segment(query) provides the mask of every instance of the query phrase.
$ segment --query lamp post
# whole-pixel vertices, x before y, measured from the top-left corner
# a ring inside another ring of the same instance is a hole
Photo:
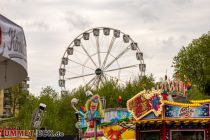
[[[79,112],[79,111],[75,106],[77,103],[78,105],[79,99],[75,98],[74,97],[71,101],[71,105],[75,111],[75,112]]]
[[[77,119],[77,124],[76,125],[79,131],[79,140],[81,138],[80,133],[81,132],[80,125],[80,119],[81,121],[80,115],[81,111],[80,113],[79,110],[74,106],[78,104],[79,100],[80,99],[74,98],[71,100],[71,105],[74,110],[75,110],[75,114]],[[84,115],[84,114],[83,113],[83,115]]]
[[[32,123],[31,124],[33,128],[38,129],[39,129],[43,121],[44,115],[44,114],[46,111],[45,112],[46,105],[44,103],[40,103],[39,107],[38,108],[34,110],[32,118]]]

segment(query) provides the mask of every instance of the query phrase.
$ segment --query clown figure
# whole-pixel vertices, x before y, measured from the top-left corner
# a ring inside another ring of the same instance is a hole
[[[104,112],[103,114],[102,104],[100,100],[100,97],[97,95],[92,96],[89,100],[88,102],[87,100],[86,107],[87,113],[85,114],[85,118],[87,121],[88,123],[89,121],[89,126],[90,128],[94,128],[95,123],[94,125],[95,121],[97,124],[100,123],[101,118],[103,118],[103,116]]]

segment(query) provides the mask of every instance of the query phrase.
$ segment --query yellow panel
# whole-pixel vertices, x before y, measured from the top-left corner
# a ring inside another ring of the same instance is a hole
[[[104,128],[103,129],[104,135],[107,139],[109,137],[108,134],[110,131],[118,131],[122,129],[122,127],[118,125],[114,125],[116,126],[108,126]],[[127,130],[121,134],[121,139],[135,139],[135,131],[131,129],[129,130]]]
[[[0,116],[4,115],[3,114],[3,104],[4,94],[3,90],[0,89]]]
[[[122,139],[135,139],[135,131],[133,130],[127,130],[121,135]]]

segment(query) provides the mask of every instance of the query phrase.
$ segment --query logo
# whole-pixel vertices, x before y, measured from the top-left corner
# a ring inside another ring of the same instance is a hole
[[[183,107],[180,109],[179,116],[183,118],[187,118],[191,117],[193,112],[194,112],[192,108],[188,107]]]

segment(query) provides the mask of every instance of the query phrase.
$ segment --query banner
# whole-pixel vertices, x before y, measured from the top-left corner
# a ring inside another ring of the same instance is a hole
[[[0,14],[0,28],[1,32],[0,39],[0,55],[12,60],[18,63],[24,67],[27,71],[27,60],[26,47],[26,43],[24,33],[22,27],[19,26],[10,21],[5,19],[5,17],[2,17]]]
[[[210,117],[209,110],[210,104],[208,103],[206,103],[199,107],[188,107],[190,106],[186,107],[178,106],[169,105],[165,105],[165,118],[208,118]]]
[[[0,89],[6,88],[24,80],[27,76],[27,60],[26,43],[23,28],[1,15],[0,16]]]

